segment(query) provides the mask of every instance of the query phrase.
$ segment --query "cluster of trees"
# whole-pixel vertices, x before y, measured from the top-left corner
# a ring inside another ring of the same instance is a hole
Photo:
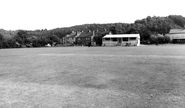
[[[19,30],[15,35],[10,38],[5,38],[0,32],[0,48],[19,48],[24,47],[22,48],[27,47],[42,47],[48,45],[46,44],[50,44],[52,46],[58,44],[60,44],[60,38],[57,36],[53,34],[49,35],[50,34],[45,35],[37,31],[34,31],[35,34],[38,34],[36,35],[32,35],[32,32],[27,31],[23,30]]]
[[[20,30],[14,38],[14,40],[17,40],[15,41],[19,43],[19,44],[28,47],[26,46],[31,47],[41,47],[47,45],[45,44],[49,44],[53,46],[55,44],[61,43],[60,42],[60,38],[57,36],[53,34],[46,30],[44,31],[45,30],[40,31],[36,31],[32,32],[28,31]]]
[[[0,48],[7,48],[28,47],[40,47],[44,46],[48,44],[53,45],[59,44],[63,44],[63,37],[67,35],[72,33],[72,31],[76,31],[80,32],[81,31],[85,32],[94,31],[95,33],[94,41],[98,44],[96,45],[101,45],[102,43],[102,37],[109,33],[110,32],[113,34],[134,34],[139,33],[141,37],[141,41],[143,42],[158,43],[166,43],[170,42],[170,38],[165,35],[169,33],[170,29],[176,28],[180,29],[184,29],[185,21],[185,17],[184,17],[180,15],[169,15],[171,16],[163,17],[157,17],[155,16],[151,17],[149,16],[145,18],[140,20],[136,20],[135,22],[130,24],[126,23],[120,23],[100,24],[90,24],[80,25],[64,28],[58,28],[50,30],[45,29],[41,30],[39,30],[30,31],[24,30],[8,31],[1,29],[0,30]]]
[[[143,40],[149,40],[151,35],[154,34],[160,34],[164,36],[168,33],[169,33],[170,29],[176,28],[181,29],[183,29],[185,24],[185,18],[183,16],[175,15],[171,15],[167,17],[154,17],[156,16],[152,17],[148,16],[147,18],[140,20],[136,20],[134,24],[135,24],[136,28],[138,27],[137,31],[140,33],[142,41]]]

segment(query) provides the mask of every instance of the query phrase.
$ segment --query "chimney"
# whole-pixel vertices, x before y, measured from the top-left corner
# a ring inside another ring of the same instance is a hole
[[[95,31],[93,31],[93,36],[92,34],[91,39],[92,41],[95,35]]]

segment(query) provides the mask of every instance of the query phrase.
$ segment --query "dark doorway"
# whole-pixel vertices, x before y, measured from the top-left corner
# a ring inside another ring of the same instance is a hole
[[[118,46],[121,46],[122,41],[121,38],[118,38]]]

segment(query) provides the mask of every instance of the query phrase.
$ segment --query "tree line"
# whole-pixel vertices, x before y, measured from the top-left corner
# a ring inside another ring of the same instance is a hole
[[[170,15],[166,17],[162,17],[152,16],[154,17],[149,16],[145,18],[137,20],[133,23],[119,23],[99,24],[90,24],[78,25],[70,27],[62,28],[58,28],[50,30],[45,29],[39,30],[35,30],[31,31],[25,30],[7,31],[7,30],[0,29],[0,48],[9,48],[30,47],[42,47],[48,44],[52,45],[63,44],[63,39],[66,35],[70,34],[74,31],[79,32],[85,32],[94,31],[95,33],[94,41],[98,44],[96,45],[101,45],[102,43],[102,37],[109,33],[110,32],[113,34],[140,34],[141,38],[141,42],[146,43],[157,43],[155,42],[162,43],[169,43],[170,41],[169,37],[165,34],[169,33],[170,29],[175,29],[173,28],[180,29],[184,29],[185,21],[185,17],[184,17],[180,15]]]

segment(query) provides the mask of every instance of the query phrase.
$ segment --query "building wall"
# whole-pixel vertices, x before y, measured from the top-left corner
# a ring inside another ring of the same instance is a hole
[[[173,43],[185,44],[185,39],[173,39],[172,42]]]
[[[103,46],[117,46],[118,42],[110,41],[103,40],[103,44],[102,42]]]
[[[172,43],[185,43],[185,34],[168,34],[165,36],[169,36]]]
[[[69,38],[68,41],[68,43],[73,44],[75,41],[75,39],[73,38]]]
[[[129,40],[128,38],[128,41],[123,41],[123,39],[121,38],[116,39],[118,40],[116,41],[112,40],[114,39],[106,40],[104,37],[102,44],[103,42],[103,46],[125,46],[129,44],[129,45],[134,46],[139,46],[140,45],[140,41],[139,38],[136,38],[136,40]],[[122,40],[120,41],[119,39],[120,39]],[[138,43],[139,43],[139,44],[138,45]]]
[[[131,40],[127,41],[122,41],[122,46],[124,46],[128,43],[129,43],[134,46],[137,46],[138,41],[136,40]]]
[[[91,44],[91,37],[77,37],[76,40],[76,44],[78,45],[82,45],[87,46],[90,42]]]

